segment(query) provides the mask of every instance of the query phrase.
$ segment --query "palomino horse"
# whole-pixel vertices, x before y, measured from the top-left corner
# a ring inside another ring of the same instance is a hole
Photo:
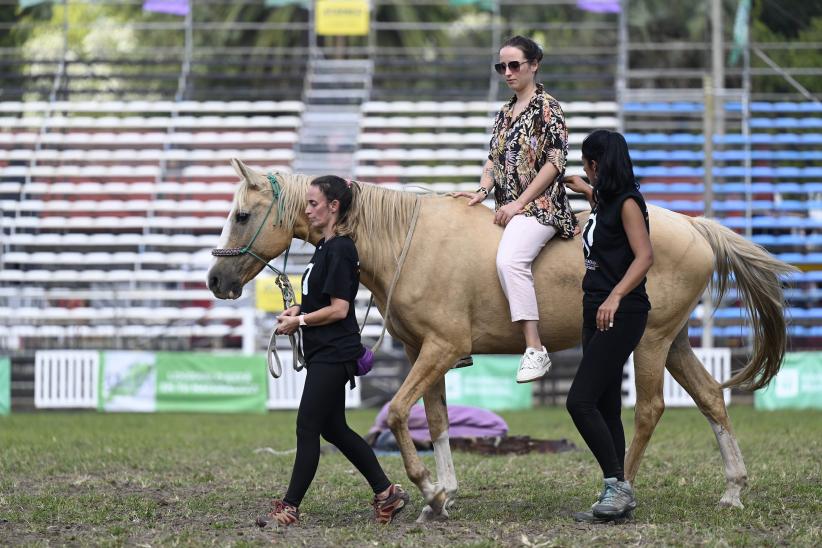
[[[444,376],[460,358],[470,354],[519,353],[525,345],[521,330],[510,321],[508,305],[497,278],[495,254],[503,230],[492,222],[493,215],[486,207],[467,207],[465,200],[442,196],[422,196],[366,184],[356,184],[352,211],[363,284],[372,292],[382,315],[386,317],[386,301],[406,237],[417,222],[390,304],[388,331],[404,344],[412,368],[389,406],[389,424],[399,444],[408,477],[419,487],[427,504],[419,520],[444,516],[456,493],[457,483],[448,440]],[[741,507],[740,494],[748,476],[724,403],[721,388],[746,383],[761,388],[778,372],[784,354],[786,333],[780,275],[793,269],[745,239],[711,220],[687,217],[658,207],[648,208],[655,261],[648,275],[647,288],[652,307],[644,336],[634,352],[637,397],[634,435],[626,457],[626,478],[633,480],[653,431],[663,411],[663,374],[666,367],[695,401],[715,432],[725,467],[726,489],[719,504]],[[234,168],[242,180],[218,245],[235,250],[216,258],[208,274],[208,286],[217,298],[237,299],[244,285],[259,273],[264,263],[284,253],[294,237],[316,244],[320,235],[311,231],[304,212],[309,176],[280,173],[266,176],[232,159]],[[723,386],[713,379],[692,352],[687,333],[687,321],[715,272],[717,276],[717,294],[721,297],[732,274],[750,315],[754,335],[752,360]],[[549,349],[558,350],[578,345],[581,336],[583,259],[580,241],[552,239],[533,265],[540,312],[540,334]],[[415,449],[407,425],[410,408],[422,396],[435,451],[438,484],[434,483]],[[251,247],[258,258],[241,252]]]

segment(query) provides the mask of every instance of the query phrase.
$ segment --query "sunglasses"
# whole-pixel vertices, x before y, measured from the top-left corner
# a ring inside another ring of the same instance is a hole
[[[519,71],[522,65],[531,63],[531,61],[526,60],[524,61],[512,61],[507,64],[503,62],[495,64],[494,68],[497,73],[501,75],[505,74],[506,68],[510,68],[511,72],[515,73]]]

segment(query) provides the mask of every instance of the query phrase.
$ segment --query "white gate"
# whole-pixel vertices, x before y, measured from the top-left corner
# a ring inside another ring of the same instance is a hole
[[[731,353],[729,348],[694,348],[693,350],[697,357],[710,374],[720,383],[727,381],[731,376]],[[665,369],[663,392],[666,407],[695,407],[695,403],[685,390],[676,382],[669,372]],[[625,364],[622,388],[623,394],[623,405],[627,407],[634,407],[636,403],[636,397],[635,376],[633,360],[633,353]],[[726,406],[731,400],[731,389],[723,389],[723,395]]]
[[[296,372],[292,367],[293,357],[290,347],[279,352],[283,371],[280,378],[275,379],[267,372],[268,382],[268,400],[267,405],[268,409],[298,409],[306,377],[306,371]],[[361,403],[361,382],[357,382],[355,389],[350,391],[346,386],[346,396],[345,407],[350,408],[359,407]]]
[[[53,351],[37,351],[35,357],[35,367],[34,402],[36,408],[96,408],[98,403],[98,381],[100,353],[96,351],[66,350],[57,350]]]

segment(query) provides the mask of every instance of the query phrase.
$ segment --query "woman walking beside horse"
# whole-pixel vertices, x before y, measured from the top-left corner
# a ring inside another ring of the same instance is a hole
[[[604,489],[591,511],[574,514],[575,520],[590,522],[627,518],[636,506],[633,489],[624,472],[625,440],[620,414],[621,409],[623,365],[643,336],[651,305],[645,288],[646,276],[653,262],[647,207],[636,183],[626,141],[620,133],[598,129],[585,138],[582,145],[583,168],[593,186],[575,175],[564,182],[573,190],[585,194],[593,208],[583,231],[583,252],[586,270],[583,280],[583,320],[582,339],[583,357],[568,394],[566,406],[578,430],[600,465],[604,476]]]
[[[565,170],[568,135],[563,112],[558,101],[546,92],[542,84],[536,83],[535,78],[543,54],[541,49],[533,40],[520,36],[515,36],[504,42],[499,52],[499,62],[494,67],[515,94],[496,115],[488,160],[485,164],[478,189],[473,193],[458,193],[454,195],[470,198],[468,205],[472,206],[483,201],[493,189],[496,203],[495,223],[505,228],[497,253],[496,262],[500,283],[509,303],[511,321],[520,323],[526,346],[516,377],[518,383],[530,382],[545,376],[551,367],[551,360],[539,334],[539,314],[532,270],[532,263],[546,243],[557,234],[565,239],[574,237],[577,222],[567,198],[564,187],[559,181]]]
[[[312,229],[319,231],[322,237],[302,279],[302,304],[289,308],[278,317],[278,334],[291,334],[302,328],[307,374],[297,416],[297,451],[289,487],[284,499],[272,501],[272,510],[266,517],[258,519],[258,525],[263,526],[271,519],[281,525],[292,525],[299,521],[299,506],[316,473],[320,455],[320,436],[336,446],[367,480],[375,493],[373,504],[377,523],[389,523],[409,500],[409,495],[397,484],[392,484],[385,475],[371,447],[347,425],[345,417],[345,384],[350,381],[353,386],[357,360],[362,356],[363,348],[354,311],[354,299],[359,287],[359,259],[349,213],[352,207],[354,190],[352,183],[336,176],[325,176],[314,179],[308,187],[305,214]]]

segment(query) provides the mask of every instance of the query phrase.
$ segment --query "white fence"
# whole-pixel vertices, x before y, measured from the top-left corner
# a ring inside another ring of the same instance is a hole
[[[53,351],[37,351],[35,358],[35,369],[34,402],[36,408],[96,408],[98,401],[98,385],[100,358],[100,353],[96,351],[57,350]]]
[[[280,378],[275,379],[268,375],[268,398],[267,405],[268,409],[298,409],[306,377],[306,371],[297,372],[292,368],[293,358],[290,350],[279,352],[283,371]],[[346,396],[345,407],[350,408],[359,407],[361,403],[361,382],[357,382],[356,387],[352,390],[346,389]]]
[[[97,351],[55,350],[51,351],[37,351],[35,358],[35,408],[97,408],[101,353]],[[267,409],[298,409],[303,389],[306,372],[294,372],[291,362],[291,353],[282,352],[281,356],[283,363],[283,376],[278,379],[273,379],[266,373],[268,379],[268,392]],[[362,401],[359,382],[354,390],[346,390],[346,407],[359,407]],[[260,367],[265,367],[265,362],[261,360]]]
[[[731,353],[729,348],[694,348],[694,353],[710,374],[720,383],[727,381],[731,376]],[[695,407],[695,403],[685,390],[676,382],[669,372],[665,369],[663,390],[665,405],[669,407]],[[634,407],[636,403],[636,392],[633,353],[625,364],[623,384],[623,405],[627,407]],[[725,405],[729,404],[731,400],[731,389],[724,389],[723,394]]]

